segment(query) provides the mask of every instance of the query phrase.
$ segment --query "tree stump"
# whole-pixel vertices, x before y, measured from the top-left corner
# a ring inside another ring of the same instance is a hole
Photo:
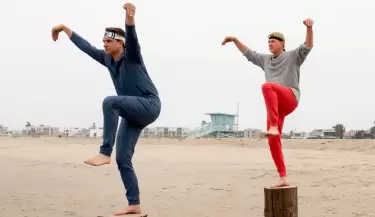
[[[285,186],[287,187],[273,188],[264,188],[264,197],[265,201],[264,210],[264,217],[298,217],[298,202],[297,187],[293,186]]]

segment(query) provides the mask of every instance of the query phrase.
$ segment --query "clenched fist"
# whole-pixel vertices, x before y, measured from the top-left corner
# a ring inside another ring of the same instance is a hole
[[[232,36],[229,36],[225,37],[225,38],[222,43],[222,45],[224,45],[229,42],[234,42],[232,41],[236,40],[236,37]]]
[[[123,7],[126,11],[126,15],[130,17],[134,17],[136,8],[132,3],[127,3],[123,5]]]
[[[311,26],[315,23],[314,22],[312,19],[308,18],[304,20],[303,23],[306,27],[313,27]]]
[[[55,42],[57,40],[60,32],[63,31],[64,25],[60,24],[61,25],[55,26],[52,30],[52,38]]]

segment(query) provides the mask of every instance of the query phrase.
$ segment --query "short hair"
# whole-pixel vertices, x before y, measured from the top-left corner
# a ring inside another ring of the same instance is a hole
[[[283,34],[279,32],[274,32],[270,34],[269,34],[268,38],[271,39],[271,38],[276,39],[280,41],[281,41],[285,42],[285,38]]]
[[[106,30],[104,31],[113,32],[114,32],[119,35],[123,37],[125,37],[125,31],[123,29],[115,27],[108,27],[104,29]]]
[[[283,49],[285,52],[285,38],[283,34],[279,32],[274,32],[270,34],[269,34],[268,38],[270,39],[274,39],[278,40],[282,42],[284,42]]]

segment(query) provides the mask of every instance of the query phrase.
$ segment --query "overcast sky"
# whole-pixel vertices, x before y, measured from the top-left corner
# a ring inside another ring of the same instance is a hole
[[[283,32],[286,38],[286,49],[293,49],[304,42],[306,29],[301,21],[310,16],[314,21],[314,47],[301,69],[301,100],[298,109],[286,119],[284,129],[311,130],[315,128],[329,128],[337,123],[342,123],[351,129],[369,128],[375,119],[374,87],[375,83],[374,57],[375,47],[373,40],[375,15],[373,11],[374,5],[368,0],[355,1],[343,0],[309,0],[268,1],[222,0],[191,1],[171,0],[147,1],[133,0],[136,7],[136,27],[147,69],[159,91],[162,102],[162,111],[158,120],[151,126],[172,126],[197,127],[202,120],[208,120],[206,112],[221,112],[236,113],[237,102],[240,102],[239,129],[251,127],[265,129],[266,114],[260,86],[265,80],[263,71],[246,60],[233,44],[221,46],[222,39],[228,35],[234,35],[257,52],[268,53],[267,34],[274,31]],[[0,13],[2,32],[0,38],[2,42],[0,72],[0,123],[14,129],[21,129],[27,120],[36,125],[43,124],[61,127],[68,126],[88,127],[94,122],[101,126],[103,122],[101,106],[104,97],[116,94],[107,69],[76,48],[63,33],[58,42],[52,42],[50,29],[57,24],[65,24],[96,46],[102,48],[102,36],[105,27],[112,26],[124,27],[124,12],[122,5],[127,2],[116,0],[112,1],[82,0],[68,1],[46,0],[14,0],[1,2]]]

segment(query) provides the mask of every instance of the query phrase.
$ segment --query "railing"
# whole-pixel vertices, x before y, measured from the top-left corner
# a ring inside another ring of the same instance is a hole
[[[203,126],[193,129],[188,132],[187,133],[188,137],[192,137],[195,138],[204,136],[216,131],[234,131],[231,129],[226,129],[226,127],[224,126],[217,126],[207,125],[203,125]]]

